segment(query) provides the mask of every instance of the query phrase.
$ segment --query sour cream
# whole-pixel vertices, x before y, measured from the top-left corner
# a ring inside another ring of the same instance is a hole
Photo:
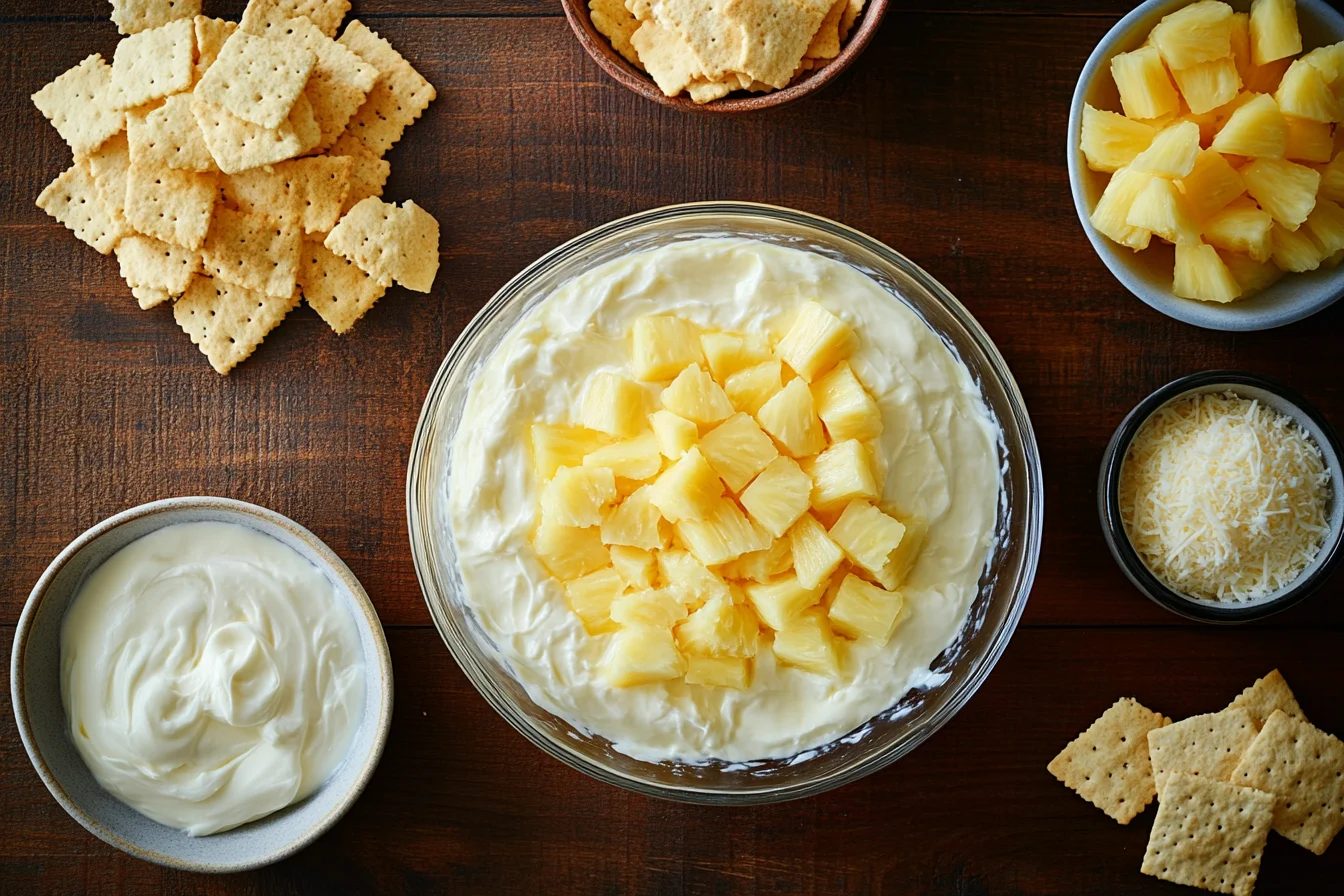
[[[74,744],[99,783],[116,797],[152,819],[195,836],[221,832],[269,814],[307,797],[333,772],[346,755],[364,708],[363,657],[356,626],[326,576],[292,548],[254,529],[232,523],[200,522],[166,526],[129,544],[96,569],[81,586],[64,619],[61,639],[63,700]]]
[[[941,682],[929,665],[962,629],[993,543],[1001,480],[997,451],[999,433],[968,370],[925,323],[859,270],[819,255],[745,239],[700,239],[623,257],[582,274],[539,303],[508,335],[476,374],[454,442],[448,500],[466,604],[534,702],[582,730],[610,739],[618,750],[641,760],[738,761],[792,756],[842,737],[890,707],[907,691]],[[851,366],[882,409],[885,427],[877,451],[885,473],[885,501],[930,523],[925,545],[904,588],[908,615],[888,644],[857,641],[846,645],[843,676],[835,679],[776,664],[768,644],[762,643],[751,687],[742,691],[694,686],[678,681],[627,688],[610,687],[601,673],[610,635],[589,636],[567,604],[561,586],[541,565],[529,543],[539,516],[527,435],[531,423],[574,424],[584,385],[597,371],[629,372],[629,334],[635,318],[655,312],[679,315],[705,328],[781,336],[802,302],[814,298],[853,326],[862,344]]]

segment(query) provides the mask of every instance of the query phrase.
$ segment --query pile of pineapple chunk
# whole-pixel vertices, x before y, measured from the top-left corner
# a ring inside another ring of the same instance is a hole
[[[761,336],[705,331],[674,315],[639,317],[633,326],[629,374],[604,371],[590,377],[578,411],[580,426],[532,425],[531,434],[541,518],[532,543],[540,560],[563,586],[570,607],[591,636],[610,636],[603,662],[606,681],[624,687],[681,679],[695,686],[749,688],[758,650],[771,648],[778,663],[838,678],[846,640],[888,641],[903,616],[901,585],[922,545],[925,527],[918,519],[900,520],[879,505],[883,490],[873,447],[884,426],[880,410],[847,361],[857,345],[853,328],[816,302],[806,302],[777,346]]]
[[[1344,120],[1344,41],[1293,58],[1303,50],[1294,0],[1254,0],[1247,15],[1218,0],[1202,0],[1163,18],[1140,49],[1115,56],[1110,66],[1125,114],[1085,106],[1080,141],[1090,169],[1114,173],[1089,220],[1107,238],[1138,251],[1148,248],[1152,235],[1175,245],[1174,294],[1185,298],[1225,303],[1261,291],[1287,272],[1305,272],[1344,259],[1344,137],[1335,125]]]

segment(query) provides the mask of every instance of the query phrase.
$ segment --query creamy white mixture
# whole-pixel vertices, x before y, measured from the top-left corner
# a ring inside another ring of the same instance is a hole
[[[132,542],[96,569],[81,586],[64,619],[61,639],[63,699],[74,743],[98,782],[116,797],[156,821],[198,836],[224,831],[283,808],[311,794],[344,759],[364,709],[363,655],[354,621],[323,573],[290,547],[258,531],[234,523],[200,522],[168,526]]]
[[[516,325],[474,379],[454,445],[449,493],[451,520],[468,604],[534,701],[579,728],[603,736],[631,757],[651,761],[748,760],[790,756],[841,737],[889,707],[909,690],[938,682],[928,665],[958,635],[992,546],[1000,484],[996,428],[966,367],[918,317],[863,273],[819,255],[744,239],[701,239],[629,256],[600,266],[565,284]],[[539,514],[526,433],[532,423],[574,424],[584,384],[600,370],[628,373],[629,333],[635,318],[652,313],[673,313],[706,328],[782,336],[799,304],[813,298],[853,326],[862,344],[851,366],[881,406],[885,425],[879,452],[886,465],[885,501],[930,523],[927,541],[904,588],[909,613],[888,645],[851,642],[843,659],[845,675],[836,680],[778,664],[763,642],[751,688],[741,691],[689,685],[679,681],[621,689],[606,685],[601,670],[609,636],[589,636],[528,544]]]

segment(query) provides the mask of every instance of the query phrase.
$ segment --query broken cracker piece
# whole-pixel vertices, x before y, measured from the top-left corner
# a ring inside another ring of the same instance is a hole
[[[161,26],[123,38],[115,47],[108,100],[114,108],[127,110],[187,89],[192,82],[194,32],[192,19],[178,19]]]
[[[429,293],[439,265],[438,250],[439,228],[437,220],[408,199],[400,208],[376,198],[368,198],[356,204],[329,233],[324,244],[331,251],[352,261],[363,270],[385,285],[394,280],[409,289]]]
[[[370,197],[380,197],[390,172],[390,163],[369,153],[360,145],[346,156],[352,160],[349,189],[342,204],[341,215],[347,212],[358,202]]]
[[[91,153],[124,128],[124,113],[112,106],[110,97],[112,69],[96,52],[62,74],[32,95],[31,99],[42,114],[50,121],[78,159]]]
[[[1147,735],[1149,731],[1171,724],[1171,720],[1148,709],[1132,698],[1124,698],[1114,704],[1052,760],[1047,767],[1056,778],[1121,824],[1126,824],[1141,812],[1156,795],[1148,749]]]
[[[301,232],[296,221],[283,222],[275,216],[236,211],[220,207],[215,213],[201,251],[203,272],[215,279],[263,292],[270,296],[287,297],[294,292],[297,280]]]
[[[304,240],[301,254],[299,280],[301,291],[307,302],[338,336],[346,333],[377,301],[386,291],[386,286],[362,270],[352,262],[329,251],[321,242]]]
[[[1271,714],[1256,738],[1245,752],[1233,775],[1232,781],[1274,795],[1273,829],[1290,840],[1318,855],[1323,854],[1344,825],[1344,743],[1305,720],[1276,709]]]
[[[1243,753],[1256,736],[1257,730],[1249,713],[1243,709],[1233,708],[1216,713],[1193,716],[1149,732],[1147,737],[1155,784],[1160,800],[1168,776],[1175,772],[1225,781],[1229,780]]]
[[[190,250],[141,234],[132,233],[124,237],[115,248],[121,275],[133,290],[137,287],[161,290],[175,297],[185,292],[193,276],[201,270],[201,253],[197,250]]]
[[[238,118],[218,106],[193,98],[191,107],[207,146],[221,171],[227,174],[233,174],[296,157],[316,147],[322,136],[314,118],[312,108],[305,96],[301,95],[291,111],[288,119],[277,129],[266,129]]]
[[[119,219],[101,201],[95,181],[86,163],[77,163],[58,176],[37,198],[37,206],[68,228],[80,239],[105,256],[112,251],[127,232],[125,222]]]
[[[174,319],[208,359],[218,373],[225,374],[252,354],[265,338],[298,303],[300,295],[296,289],[289,297],[274,297],[236,285],[201,276],[193,280],[186,293],[173,305]]]
[[[275,129],[285,122],[305,87],[316,62],[316,55],[302,46],[255,35],[239,29],[228,37],[213,63],[193,89],[194,97],[223,109],[236,117],[266,129]]]
[[[133,296],[142,310],[148,310],[172,299],[172,294],[161,288],[150,286],[131,286],[130,288]]]
[[[1249,896],[1254,889],[1273,813],[1273,798],[1254,789],[1178,772],[1171,775],[1161,799],[1142,864],[1141,872],[1161,879],[1214,892]]]
[[[1306,720],[1306,716],[1279,670],[1275,669],[1242,692],[1229,704],[1229,708],[1238,707],[1245,709],[1250,713],[1258,729],[1262,727],[1274,710],[1279,709],[1291,716]]]
[[[353,20],[346,28],[340,39],[341,43],[379,71],[380,77],[369,92],[365,101],[351,118],[347,130],[333,146],[333,154],[348,154],[345,141],[358,141],[372,154],[380,157],[400,139],[405,128],[416,120],[436,96],[435,89],[391,44],[357,20]]]
[[[246,30],[258,33],[257,29],[271,23],[302,17],[307,18],[327,36],[334,37],[339,29],[340,24],[351,7],[349,0],[250,0],[241,18],[241,26]]]
[[[218,170],[191,109],[192,96],[188,93],[181,93],[166,98],[161,106],[143,115],[134,110],[127,112],[127,135],[131,160],[136,164],[147,166],[160,166],[200,172],[213,172]]]
[[[110,0],[112,8],[111,19],[117,26],[119,32],[125,36],[158,27],[178,19],[189,19],[199,14],[201,9],[201,0]]]

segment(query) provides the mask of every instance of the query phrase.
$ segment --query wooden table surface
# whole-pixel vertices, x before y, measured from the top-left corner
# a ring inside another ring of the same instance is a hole
[[[41,85],[95,50],[109,59],[117,36],[103,0],[5,0],[0,18],[0,654],[8,657],[23,600],[49,560],[82,529],[123,508],[170,495],[214,494],[261,503],[305,524],[341,555],[366,586],[386,627],[397,679],[396,714],[381,767],[352,811],[314,846],[270,869],[218,878],[179,873],[131,859],[84,832],[51,798],[28,763],[7,700],[0,712],[0,893],[615,892],[688,893],[1177,893],[1138,870],[1153,809],[1122,828],[1058,784],[1044,769],[1051,756],[1116,698],[1129,694],[1175,718],[1219,708],[1257,676],[1279,666],[1318,725],[1344,734],[1344,603],[1338,578],[1310,601],[1263,624],[1232,629],[1189,625],[1148,602],[1126,582],[1105,549],[1094,510],[1095,475],[1105,442],[1125,412],[1148,392],[1179,375],[1215,367],[1240,367],[1282,379],[1344,426],[1338,347],[1344,304],[1284,330],[1239,335],[1200,331],[1151,312],[1111,278],[1084,238],[1069,198],[1064,152],[1067,108],[1077,74],[1092,47],[1130,5],[1126,0],[906,0],[895,2],[870,50],[823,95],[783,109],[728,120],[669,112],[614,85],[583,53],[553,0],[357,0],[354,13],[393,42],[436,85],[440,97],[393,151],[387,198],[417,200],[442,222],[442,267],[430,296],[394,289],[343,339],[303,306],[227,379],[216,375],[163,308],[140,312],[110,259],[94,254],[33,205],[39,190],[70,162],[68,149],[27,99]],[[1022,625],[979,695],[921,749],[880,773],[825,796],[769,807],[719,810],[655,801],[589,780],[529,746],[471,688],[431,626],[408,551],[403,493],[410,439],[431,377],[464,324],[508,278],[545,251],[599,223],[666,203],[735,198],[781,204],[837,219],[900,249],[953,291],[999,344],[1031,408],[1047,480],[1045,539],[1038,577]],[[1318,858],[1274,835],[1264,857],[1259,893],[1317,893],[1344,878],[1344,844]],[[243,3],[206,1],[206,13],[237,18]]]

